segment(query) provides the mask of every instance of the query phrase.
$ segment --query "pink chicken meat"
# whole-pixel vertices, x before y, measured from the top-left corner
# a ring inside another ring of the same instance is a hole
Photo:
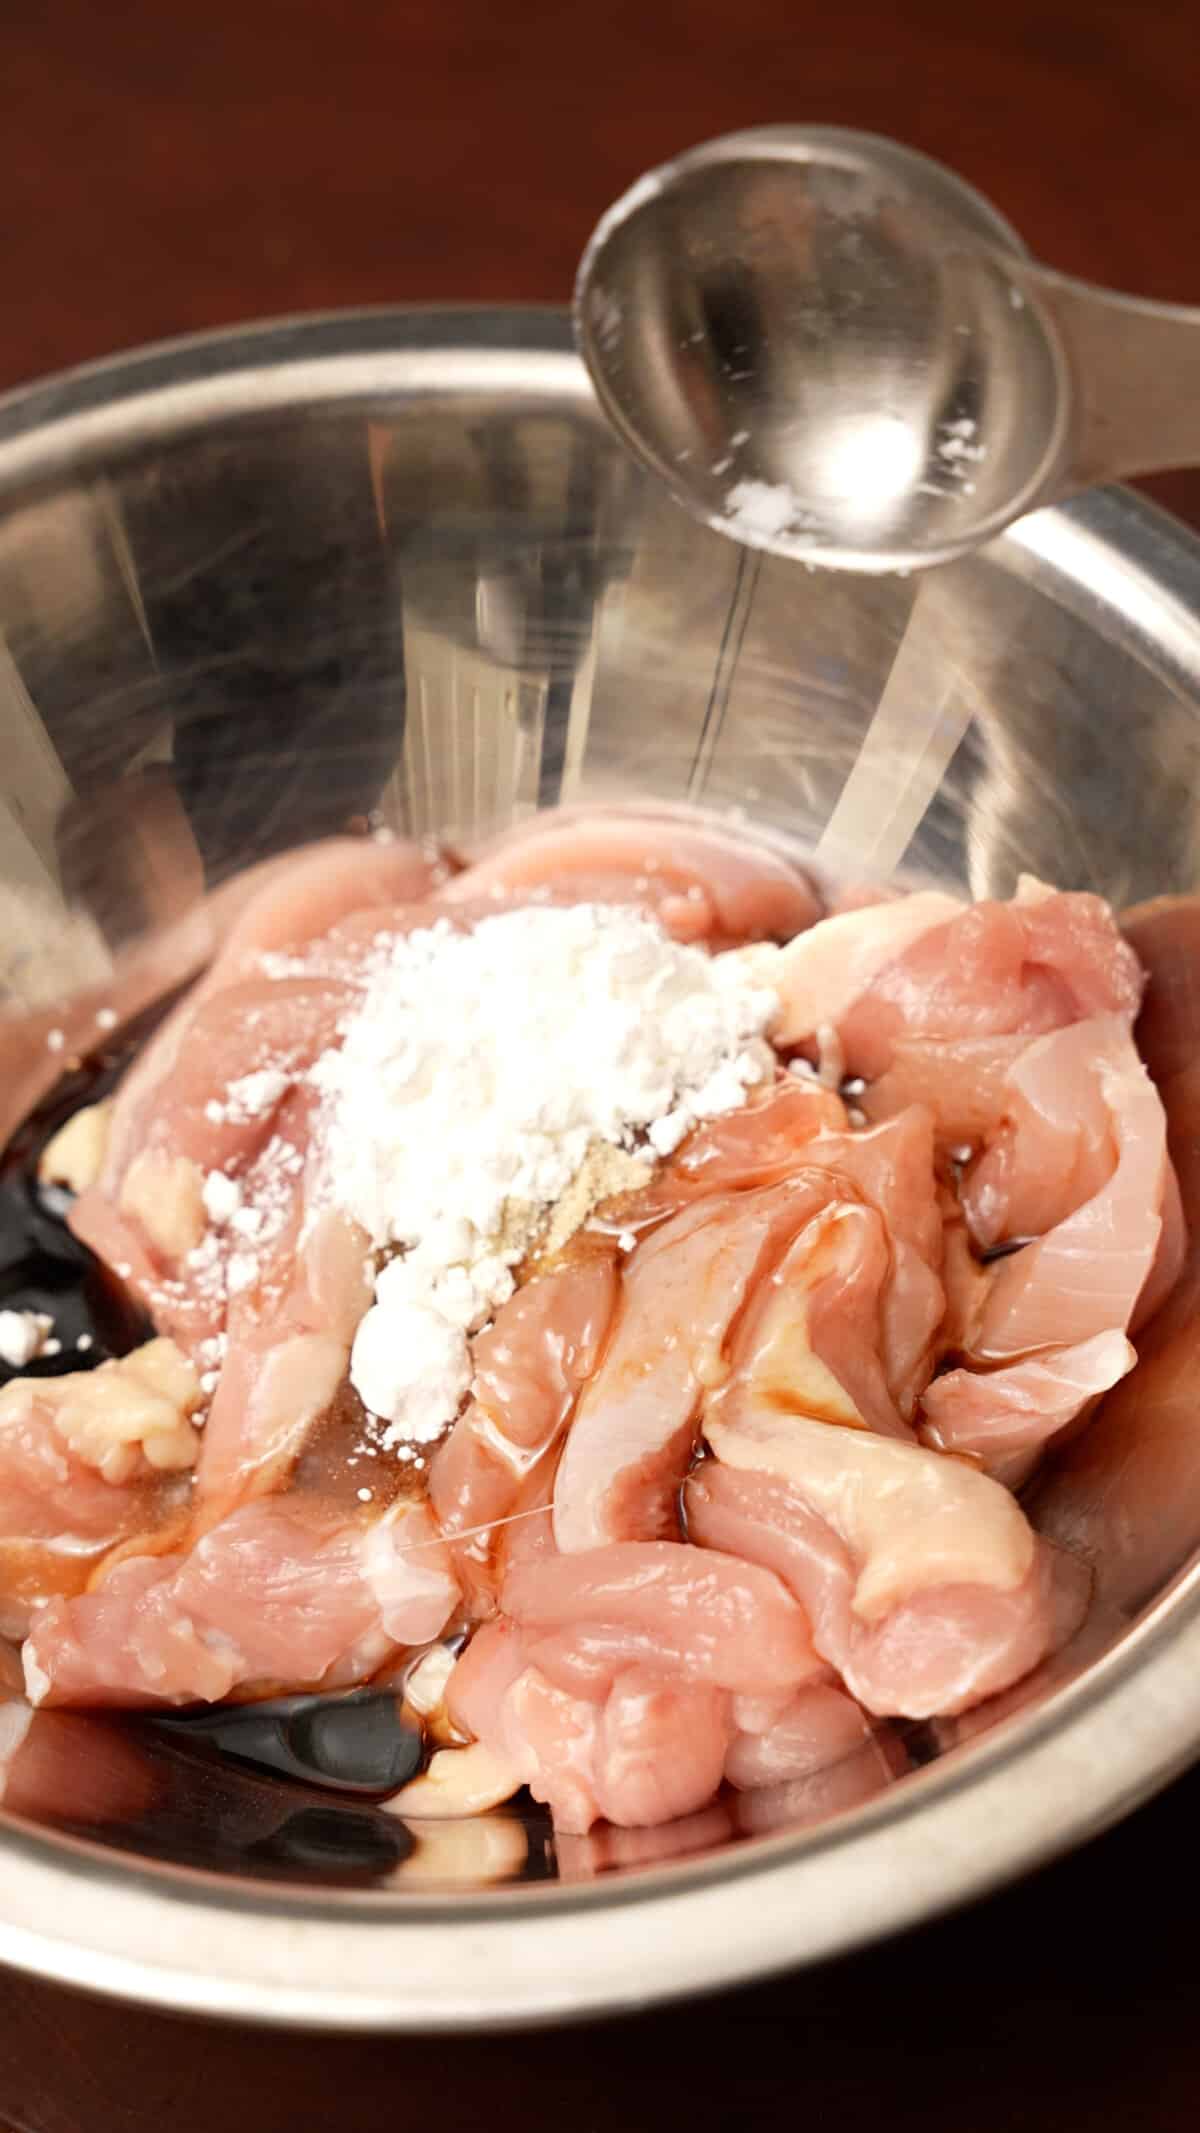
[[[35,1383],[0,1396],[0,1595],[32,1707],[165,1705],[349,1685],[404,1666],[453,1628],[463,1646],[444,1694],[449,1722],[546,1804],[564,1837],[605,1821],[633,1830],[700,1813],[723,1787],[782,1801],[836,1764],[887,1782],[887,1721],[964,1713],[1019,1680],[1070,1632],[1083,1588],[1034,1530],[1011,1488],[1134,1366],[1134,1341],[1177,1281],[1188,1240],[1160,1102],[1132,1039],[1143,973],[1100,899],[1023,883],[1013,902],[966,905],[934,891],[854,906],[827,918],[803,870],[731,829],[660,810],[539,819],[458,869],[406,846],[334,845],[267,874],[211,966],[129,1071],[116,1100],[101,1174],[74,1204],[71,1227],[127,1283],[197,1386],[169,1473],[70,1428]],[[518,1269],[514,1294],[470,1334],[470,1391],[400,1490],[350,1486],[388,1457],[346,1378],[377,1265],[367,1236],[322,1186],[322,1111],[312,1066],[339,1043],[381,937],[546,901],[637,905],[673,938],[739,956],[778,996],[774,1068],[723,1115],[703,1117],[641,1187],[595,1207],[571,1243]]]

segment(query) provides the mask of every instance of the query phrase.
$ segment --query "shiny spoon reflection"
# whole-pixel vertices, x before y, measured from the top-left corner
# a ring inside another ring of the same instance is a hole
[[[701,146],[642,178],[603,218],[583,255],[576,286],[576,338],[602,405],[627,446],[700,519],[746,544],[821,565],[879,572],[941,563],[989,540],[1024,513],[1093,483],[1200,461],[1200,310],[1144,302],[1067,279],[1029,260],[1015,232],[981,196],[943,167],[889,140],[835,128],[782,126],[737,133]]]

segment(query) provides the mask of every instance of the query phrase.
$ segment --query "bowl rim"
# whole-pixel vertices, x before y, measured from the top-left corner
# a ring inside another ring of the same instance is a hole
[[[379,1896],[303,1893],[164,1868],[0,1814],[0,1961],[69,1985],[161,2007],[239,2020],[330,2029],[418,2031],[510,2028],[626,2011],[799,1967],[934,1917],[1097,1833],[1184,1769],[1200,1745],[1200,1564],[1182,1573],[1106,1654],[1040,1704],[827,1825],[742,1843],[721,1853],[586,1884],[405,1898],[402,1911]],[[29,484],[88,474],[90,464],[226,419],[319,404],[343,407],[417,393],[505,389],[568,402],[602,424],[563,308],[397,307],[287,318],[155,344],[23,387],[0,400],[0,510]],[[1200,697],[1200,540],[1155,506],[1123,490],[1101,490],[1031,516],[1004,535],[1005,565],[1120,615],[1125,636],[1170,686]]]

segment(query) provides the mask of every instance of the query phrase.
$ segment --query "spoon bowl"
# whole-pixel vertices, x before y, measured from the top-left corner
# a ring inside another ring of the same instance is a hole
[[[600,400],[625,442],[697,516],[746,544],[829,566],[885,571],[940,563],[986,540],[1062,486],[1072,439],[1072,379],[1053,317],[1024,272],[1021,240],[983,198],[935,162],[886,140],[836,129],[779,127],[737,133],[697,149],[641,179],[601,221],[582,259],[576,290],[576,335]]]

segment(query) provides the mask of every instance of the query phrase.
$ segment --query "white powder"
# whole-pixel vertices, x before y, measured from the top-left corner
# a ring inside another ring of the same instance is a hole
[[[238,1078],[227,1086],[224,1103],[211,1099],[205,1106],[205,1116],[213,1123],[246,1124],[269,1113],[279,1102],[291,1084],[291,1076],[278,1068],[262,1068]]]
[[[485,919],[470,933],[443,923],[385,942],[370,972],[362,1006],[346,1021],[342,1048],[324,1054],[311,1075],[322,1095],[318,1205],[338,1204],[363,1227],[377,1251],[398,1251],[377,1276],[375,1298],[355,1337],[350,1376],[366,1407],[386,1424],[383,1441],[392,1448],[433,1443],[456,1413],[471,1381],[467,1339],[513,1291],[513,1271],[597,1142],[628,1150],[645,1133],[656,1153],[670,1152],[696,1121],[733,1109],[775,1064],[763,1036],[779,1004],[738,953],[715,957],[673,941],[653,919],[630,910],[580,905],[531,907]]]
[[[787,483],[773,484],[753,479],[739,479],[726,491],[724,519],[741,539],[751,545],[767,545],[786,532],[795,536],[813,531],[816,523],[812,515],[803,508],[797,495]]]
[[[307,975],[308,965],[304,957],[275,951],[264,951],[259,955],[258,964],[263,974],[273,981]]]
[[[230,1297],[237,1295],[254,1286],[258,1278],[259,1264],[257,1256],[251,1253],[235,1252],[229,1258],[226,1269],[227,1290]]]
[[[229,1223],[240,1207],[242,1194],[239,1182],[218,1171],[211,1171],[206,1176],[202,1190],[203,1205],[210,1221],[215,1227],[222,1227]]]
[[[0,1313],[0,1361],[10,1368],[19,1370],[42,1354],[59,1352],[61,1344],[50,1340],[53,1320],[45,1314],[24,1310],[2,1309]]]

